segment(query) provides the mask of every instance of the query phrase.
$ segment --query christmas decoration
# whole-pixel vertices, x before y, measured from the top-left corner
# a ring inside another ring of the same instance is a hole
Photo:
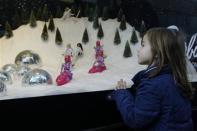
[[[62,45],[62,40],[63,42],[61,35],[61,34],[58,28],[57,28],[56,32],[55,43],[58,45]]]
[[[13,36],[12,28],[11,27],[9,23],[8,24],[8,20],[5,25],[5,34],[6,38],[9,38]]]
[[[114,39],[114,43],[115,45],[119,45],[121,42],[120,35],[118,29],[116,29],[116,31]]]
[[[138,40],[137,35],[135,29],[135,27],[132,32],[132,33],[131,37],[130,42],[134,44],[138,43]]]
[[[26,73],[22,79],[22,86],[26,87],[40,85],[51,85],[52,83],[52,78],[50,74],[46,71],[45,70],[36,68],[36,69],[31,70],[30,72]]]
[[[32,27],[36,27],[37,25],[36,20],[33,9],[31,12],[29,23],[30,21],[30,26]]]
[[[97,14],[96,14],[95,18],[94,16],[93,27],[94,29],[98,29],[99,25],[99,20]]]
[[[41,38],[45,41],[49,40],[48,39],[48,33],[46,24],[45,22],[44,26],[41,36]]]
[[[53,16],[51,14],[50,19],[48,27],[48,31],[49,29],[52,33],[55,29],[55,24],[54,26]]]
[[[67,55],[66,55],[64,59],[65,61],[64,65],[63,63],[62,65],[60,75],[56,78],[56,82],[57,86],[60,86],[65,84],[71,81],[73,76],[73,75],[71,71],[72,65],[71,56]]]
[[[102,27],[101,23],[100,25],[99,23],[99,28],[97,33],[97,37],[98,39],[102,39],[104,37],[104,33]]]
[[[109,19],[109,13],[108,15],[109,11],[108,13],[109,10],[107,6],[106,5],[103,9],[102,20],[105,21]]]
[[[87,30],[87,28],[85,28],[82,39],[82,41],[85,45],[88,41],[89,43],[89,38]]]
[[[96,59],[95,62],[94,62],[92,67],[89,71],[89,73],[93,73],[102,72],[107,69],[106,68],[106,67],[104,63],[104,55],[102,46],[100,45],[100,41],[98,41],[96,42],[95,53],[96,51],[95,58]]]
[[[0,96],[5,96],[7,92],[7,90],[6,86],[3,81],[0,80]]]
[[[128,39],[125,46],[125,47],[123,56],[126,57],[131,57],[132,55],[131,49],[129,44]]]
[[[38,67],[39,66],[41,65],[41,61],[40,56],[36,53],[32,52],[34,51],[29,50],[25,50],[21,52],[16,56],[15,60],[15,64],[18,65],[25,65],[29,66],[33,65]]]
[[[4,71],[0,71],[0,80],[4,82],[6,84],[12,84],[12,79],[9,73]]]
[[[122,31],[126,30],[126,24],[125,15],[123,15],[121,19],[121,23],[120,23],[119,27]]]
[[[122,8],[120,8],[118,13],[117,20],[119,23],[121,20],[123,15],[123,11]]]

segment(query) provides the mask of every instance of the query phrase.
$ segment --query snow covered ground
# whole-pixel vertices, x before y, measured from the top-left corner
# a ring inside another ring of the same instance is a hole
[[[7,39],[4,37],[0,39],[0,67],[6,64],[14,64],[15,58],[19,53],[25,50],[31,50],[40,55],[42,61],[41,66],[37,67],[46,70],[52,77],[53,81],[53,85],[39,85],[35,86],[23,87],[22,84],[21,78],[17,77],[13,80],[13,84],[7,85],[7,93],[5,96],[1,96],[0,100],[7,99],[11,99],[42,96],[63,94],[84,92],[88,92],[114,89],[117,81],[122,78],[131,84],[130,78],[140,70],[146,67],[137,64],[137,50],[140,45],[138,43],[135,45],[129,44],[132,50],[133,56],[128,58],[123,58],[123,52],[125,47],[126,41],[130,39],[133,28],[127,23],[127,30],[123,31],[120,31],[121,43],[120,45],[114,45],[113,41],[114,39],[116,29],[120,26],[116,19],[110,19],[106,21],[100,20],[103,28],[104,34],[104,38],[100,41],[104,46],[104,51],[107,56],[105,63],[107,68],[108,69],[101,73],[91,74],[87,73],[92,66],[94,60],[94,56],[95,52],[93,48],[97,40],[97,30],[92,29],[92,22],[90,22],[85,18],[75,18],[71,17],[66,19],[54,19],[55,26],[58,27],[61,33],[63,41],[63,45],[58,47],[55,43],[55,32],[48,31],[49,35],[49,40],[45,43],[41,38],[41,33],[45,22],[37,21],[37,28],[32,28],[28,25],[21,25],[18,29],[13,31],[14,37]],[[65,51],[66,44],[71,43],[73,49],[76,50],[76,44],[82,41],[82,36],[85,28],[87,28],[89,37],[89,42],[85,45],[83,45],[84,49],[84,56],[78,60],[72,72],[73,74],[73,79],[68,84],[61,86],[56,86],[55,79],[59,75],[60,71],[60,67],[63,62],[63,58],[61,54]]]

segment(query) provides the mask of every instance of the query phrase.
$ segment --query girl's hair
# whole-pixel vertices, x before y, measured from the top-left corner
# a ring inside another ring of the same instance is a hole
[[[184,37],[182,33],[180,31],[163,28],[152,28],[146,32],[147,37],[151,45],[151,49],[154,57],[153,58],[151,63],[155,62],[156,66],[158,67],[156,71],[151,74],[150,73],[150,77],[156,76],[161,70],[163,66],[168,64],[171,67],[174,78],[183,95],[187,98],[192,100],[193,90],[188,80],[187,74],[186,61],[185,52],[182,47],[184,46],[185,40],[184,42]]]

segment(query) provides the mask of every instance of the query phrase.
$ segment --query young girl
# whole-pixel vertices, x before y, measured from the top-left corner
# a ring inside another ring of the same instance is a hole
[[[193,129],[192,119],[191,112],[191,106],[190,101],[192,97],[193,91],[187,77],[186,70],[185,52],[180,48],[184,41],[182,36],[179,31],[175,36],[172,30],[164,28],[153,28],[148,31],[143,38],[141,43],[141,47],[138,51],[138,63],[144,65],[148,65],[148,68],[137,73],[132,79],[134,84],[129,91],[126,88],[126,82],[121,79],[121,80],[117,82],[116,90],[111,93],[108,98],[115,101],[118,109],[120,112],[125,124],[131,128],[147,131],[192,131]]]

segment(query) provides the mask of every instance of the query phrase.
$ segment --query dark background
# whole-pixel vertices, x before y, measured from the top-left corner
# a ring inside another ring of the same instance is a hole
[[[98,91],[100,92],[83,93],[69,94],[63,95],[29,98],[6,100],[0,100],[0,119],[2,129],[6,129],[13,128],[17,130],[24,129],[39,130],[42,126],[43,130],[49,129],[54,130],[71,130],[73,131],[94,128],[94,130],[122,130],[120,131],[128,130],[123,124],[119,113],[116,109],[114,103],[106,100],[106,95],[111,91]],[[148,28],[152,27],[161,26],[165,27],[173,24],[178,26],[183,31],[184,31],[188,38],[197,31],[197,0],[126,0],[113,0],[116,4],[111,13],[111,18],[115,18],[119,8],[122,8],[126,16],[126,20],[133,26],[137,27],[138,29],[142,19],[143,20]],[[14,22],[13,17],[16,10],[28,12],[32,9],[37,10],[41,6],[47,4],[52,14],[54,14],[58,5],[63,12],[65,6],[77,6],[82,5],[83,7],[88,3],[93,6],[96,2],[102,9],[105,6],[110,6],[112,0],[75,0],[75,3],[66,3],[59,0],[0,0],[0,31],[4,31],[4,25],[7,20],[10,24]],[[192,102],[194,125],[197,123],[197,94]],[[197,89],[197,83],[195,82],[193,84]]]
[[[197,0],[72,0],[76,2],[71,3],[65,2],[67,0],[0,0],[0,23],[3,27],[6,21],[8,21],[11,23],[15,20],[12,20],[16,10],[22,10],[30,13],[31,8],[36,11],[39,7],[43,7],[46,3],[49,8],[51,13],[54,14],[57,6],[60,6],[63,12],[66,5],[76,5],[76,6],[80,5],[84,5],[87,3],[94,4],[98,4],[102,8],[105,6],[110,6],[112,1],[115,5],[113,11],[111,14],[111,18],[115,17],[120,7],[122,8],[126,16],[127,21],[133,26],[138,27],[142,20],[144,20],[148,28],[158,26],[168,26],[174,24],[183,30],[188,37],[195,33],[197,29],[197,9],[196,11],[197,4]]]

